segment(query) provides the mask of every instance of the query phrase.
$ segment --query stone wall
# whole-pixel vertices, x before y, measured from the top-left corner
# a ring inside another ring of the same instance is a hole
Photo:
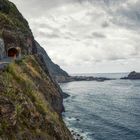
[[[4,43],[3,39],[0,38],[0,60],[4,58],[6,55]]]

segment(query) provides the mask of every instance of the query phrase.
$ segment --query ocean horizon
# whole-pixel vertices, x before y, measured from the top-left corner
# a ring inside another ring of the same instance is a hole
[[[113,73],[110,72],[106,73],[70,73],[71,76],[88,76],[99,77],[112,78],[118,78],[116,79],[121,78],[127,76],[128,76],[129,72],[115,72]]]

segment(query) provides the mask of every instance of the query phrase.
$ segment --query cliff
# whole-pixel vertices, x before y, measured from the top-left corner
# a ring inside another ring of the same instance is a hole
[[[0,135],[0,139],[5,140],[5,139],[10,140],[68,140],[72,140],[72,136],[62,120],[61,113],[64,110],[63,103],[62,91],[58,85],[52,77],[55,72],[52,70],[54,66],[57,67],[56,72],[59,66],[51,64],[51,62],[44,62],[47,58],[45,56],[43,61],[40,54],[37,50],[37,44],[35,41],[32,33],[27,22],[17,9],[15,5],[7,0],[0,0]],[[2,68],[1,66],[1,62],[9,60]]]
[[[11,57],[11,56],[15,55],[18,57],[22,55],[26,55],[36,53],[36,50],[34,38],[32,33],[29,27],[28,23],[20,13],[14,4],[10,2],[7,0],[0,0],[0,42],[5,45],[0,45],[0,49],[4,51],[1,51],[0,54],[0,59],[7,57]]]
[[[39,45],[40,44],[36,42],[37,52],[45,67],[48,68],[49,71],[51,76],[58,82],[62,82],[67,80],[65,79],[68,79],[70,77],[68,73],[61,69],[60,66],[59,66],[52,61],[45,50],[43,49],[45,48],[43,48]]]
[[[0,72],[0,138],[4,140],[4,139],[15,140],[15,139],[19,140],[25,139],[30,140],[34,139],[35,140],[41,139],[42,140],[71,140],[71,135],[64,124],[60,115],[58,114],[63,110],[62,101],[62,97],[58,90],[56,86],[52,81],[51,77],[45,72],[43,70],[40,65],[38,56],[27,56],[21,60],[19,60],[14,63],[9,64],[6,69]]]

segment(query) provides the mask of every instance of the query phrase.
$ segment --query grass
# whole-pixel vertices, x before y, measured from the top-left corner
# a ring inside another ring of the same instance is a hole
[[[22,139],[26,140],[32,139],[36,140],[37,139],[45,139],[53,140],[58,139],[67,140],[71,139],[69,132],[65,126],[61,118],[56,111],[57,106],[53,104],[55,101],[60,103],[61,97],[58,90],[49,75],[43,71],[35,56],[27,56],[21,60],[15,62],[8,65],[4,71],[0,71],[0,114],[1,112],[0,121],[0,139],[11,139],[9,140]],[[7,30],[19,41],[22,48],[22,54],[27,51],[27,45],[26,41],[27,37],[32,37],[32,33],[29,27],[27,22],[17,9],[16,6],[7,0],[0,0],[0,37],[4,36],[3,35],[3,30]]]
[[[64,124],[60,118],[60,117],[54,110],[51,105],[49,101],[51,100],[53,92],[54,89],[53,84],[50,84],[51,80],[50,80],[48,75],[45,74],[45,73],[39,65],[34,56],[27,56],[27,57],[23,59],[10,64],[5,70],[5,71],[0,74],[0,108],[1,106],[5,107],[1,102],[1,101],[4,97],[5,104],[9,106],[10,104],[9,112],[6,116],[2,116],[4,117],[4,119],[0,119],[0,136],[3,138],[7,138],[12,140],[17,139],[17,131],[23,138],[25,134],[27,135],[27,139],[31,139],[31,137],[36,138],[40,136],[46,139],[60,139],[64,140],[60,137],[65,137],[69,135],[70,135]],[[48,98],[47,99],[39,88],[43,85],[41,84],[46,85],[45,89],[45,93]],[[48,91],[51,90],[51,92]]]
[[[29,46],[27,40],[27,38],[33,38],[33,35],[31,31],[27,21],[26,20],[21,14],[18,10],[16,6],[12,3],[7,0],[0,0],[0,38],[3,38],[6,48],[9,44],[8,42],[9,38],[9,34],[11,36],[10,41],[11,39],[14,44],[15,45],[21,48],[23,54],[27,55],[28,53]],[[12,44],[11,44],[9,45],[14,45]]]
[[[29,30],[29,26],[28,23],[20,13],[14,4],[10,2],[7,0],[0,0],[0,7],[1,5],[0,12],[0,26],[1,30],[3,28],[7,28],[14,29],[16,31],[20,31],[25,34],[27,35],[31,35],[32,34],[30,28]]]

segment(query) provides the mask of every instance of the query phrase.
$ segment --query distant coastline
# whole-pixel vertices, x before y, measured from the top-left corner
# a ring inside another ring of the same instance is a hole
[[[89,73],[85,74],[87,73],[77,74],[71,74],[71,76],[56,76],[56,79],[58,83],[65,83],[77,81],[95,81],[102,82],[110,80],[115,80],[119,79],[124,80],[130,79],[128,80],[139,80],[140,78],[140,73],[133,71],[129,73]]]
[[[86,73],[88,74],[84,73],[80,73],[82,74],[72,74],[68,76],[56,76],[55,78],[58,83],[64,83],[78,81],[95,81],[102,82],[110,80],[114,80],[119,79],[128,75],[130,73]]]

